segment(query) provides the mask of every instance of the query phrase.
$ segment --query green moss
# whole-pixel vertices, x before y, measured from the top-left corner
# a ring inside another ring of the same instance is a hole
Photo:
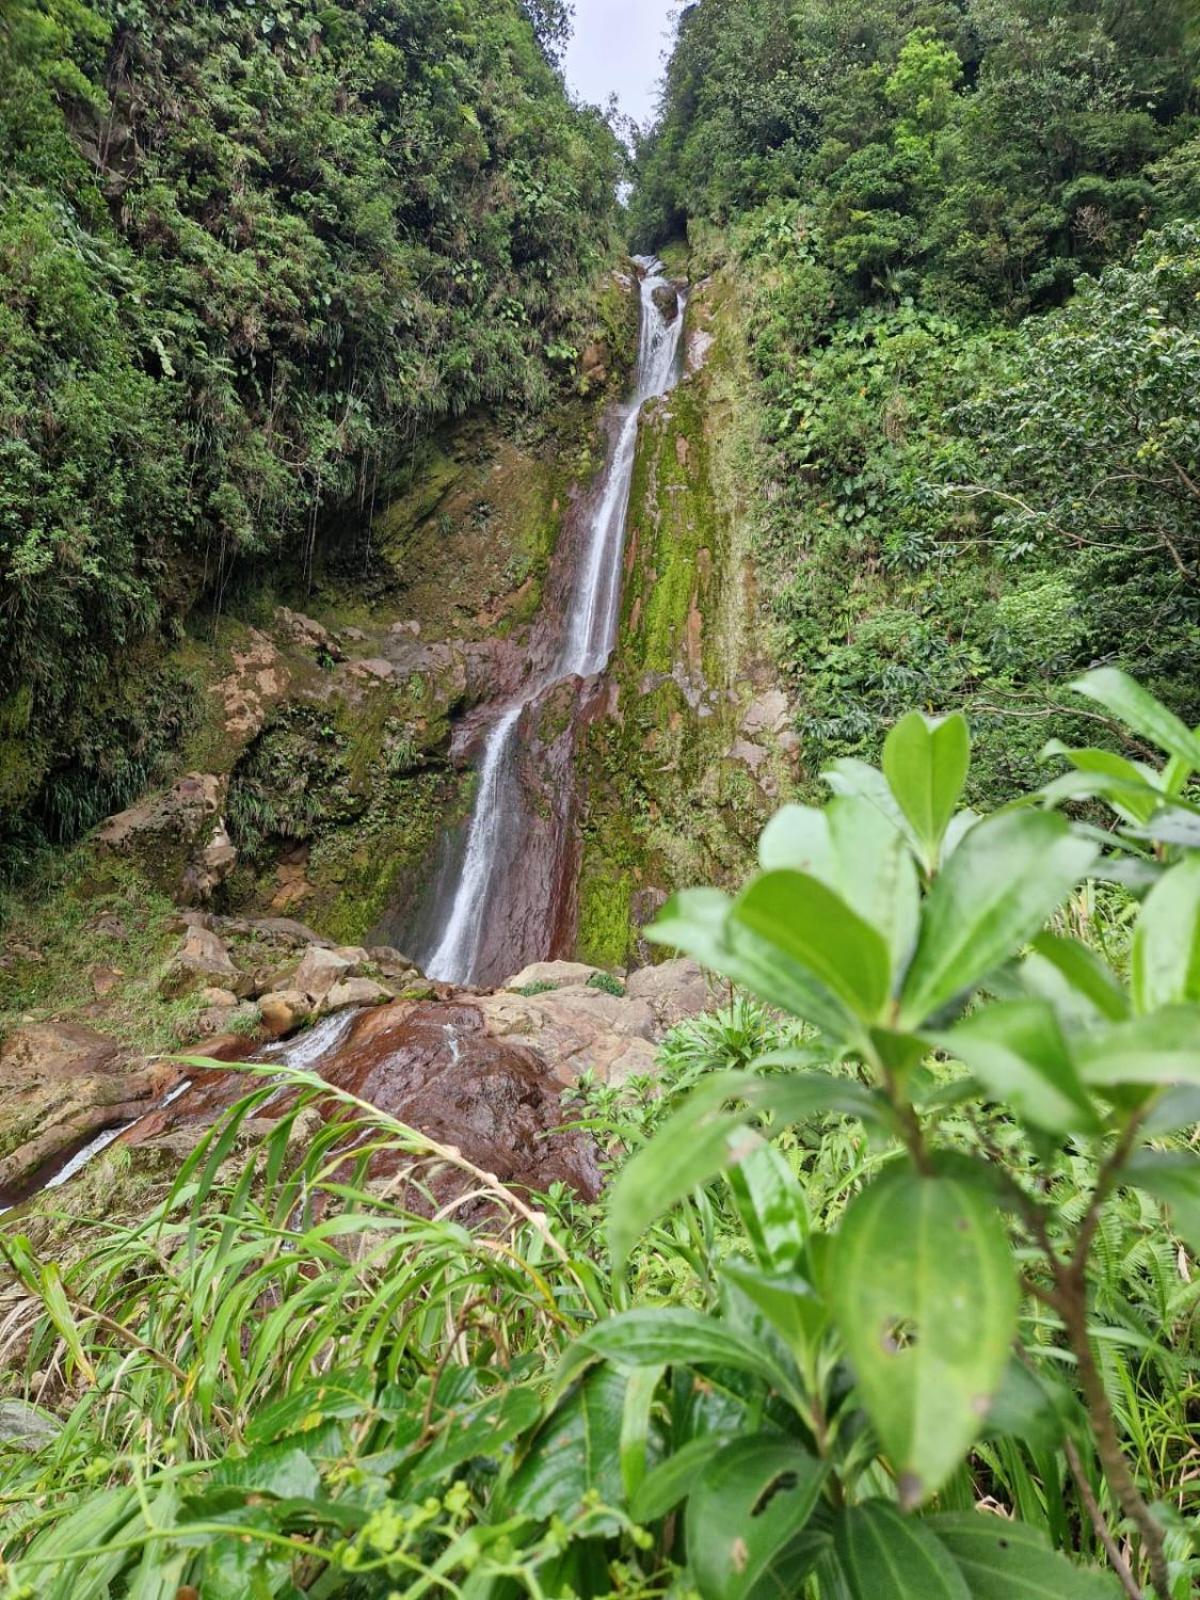
[[[20,901],[12,895],[0,898],[0,924],[4,929],[5,966],[0,967],[0,1037],[19,1023],[87,1012],[90,1024],[139,1052],[156,1053],[177,1048],[194,1036],[194,1018],[201,1004],[197,996],[169,1003],[158,998],[155,977],[179,941],[176,907],[127,862],[113,859],[98,863],[88,848],[44,860],[41,877],[27,887]],[[117,979],[97,1012],[91,974],[97,966],[110,969]]]
[[[586,856],[579,892],[578,960],[600,967],[620,967],[626,965],[631,939],[633,877],[631,872],[615,870],[612,863],[593,850]]]

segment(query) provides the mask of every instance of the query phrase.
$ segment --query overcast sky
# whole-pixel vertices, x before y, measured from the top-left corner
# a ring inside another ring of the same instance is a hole
[[[641,124],[652,116],[655,105],[655,90],[663,68],[663,53],[667,42],[670,18],[676,7],[676,0],[575,0],[575,34],[566,59],[566,75],[571,86],[586,102],[604,105],[612,91],[618,95],[622,110]]]

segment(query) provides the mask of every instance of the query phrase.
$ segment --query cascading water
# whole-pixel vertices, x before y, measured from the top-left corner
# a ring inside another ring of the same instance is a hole
[[[619,417],[619,431],[585,543],[567,615],[563,647],[554,670],[530,683],[516,701],[505,708],[487,735],[480,763],[478,789],[469,825],[463,865],[432,948],[422,962],[427,975],[443,982],[468,983],[476,976],[488,906],[497,888],[508,828],[519,811],[515,795],[522,714],[554,684],[575,677],[589,677],[605,670],[615,645],[620,605],[622,563],[640,414],[645,402],[668,392],[678,379],[683,306],[669,319],[655,301],[655,291],[669,286],[662,263],[652,258],[635,258],[642,279],[639,352],[634,393]]]

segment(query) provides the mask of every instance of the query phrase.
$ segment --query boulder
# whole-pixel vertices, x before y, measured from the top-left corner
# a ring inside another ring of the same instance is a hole
[[[381,972],[383,976],[393,982],[406,983],[418,980],[421,975],[415,963],[393,947],[387,946],[370,947],[367,952],[367,956],[372,966]]]
[[[680,305],[678,289],[672,284],[664,283],[654,288],[651,293],[651,299],[666,322],[670,324],[674,322],[679,314]]]
[[[10,1203],[29,1179],[103,1130],[136,1119],[162,1094],[174,1075],[172,1068],[148,1065],[109,1038],[85,1026],[64,1021],[21,1025],[10,1033],[0,1047],[0,1204]]]
[[[318,947],[307,950],[292,977],[292,986],[316,1001],[322,1000],[334,985],[356,974],[357,961],[348,958],[337,951]]]
[[[216,825],[208,841],[193,858],[185,869],[179,893],[180,900],[189,905],[203,904],[210,900],[215,891],[229,877],[237,863],[238,853],[228,832],[225,822],[222,818]]]
[[[275,632],[289,644],[317,655],[325,655],[336,662],[344,659],[344,655],[333,634],[315,619],[281,606],[274,613]]]
[[[391,1000],[395,997],[390,991],[372,980],[360,977],[351,977],[335,983],[327,992],[320,1004],[322,1015],[351,1007],[377,1005]]]
[[[103,1000],[120,984],[125,975],[122,969],[106,964],[97,964],[90,969],[89,975],[94,995],[97,1000]]]
[[[566,961],[532,963],[507,981],[503,986],[507,991],[518,991],[537,984],[552,984],[555,988],[584,984],[600,970],[582,963]]]
[[[297,989],[289,989],[264,995],[258,1002],[259,1013],[264,1027],[273,1038],[280,1038],[294,1032],[312,1017],[313,1005],[308,995]]]
[[[689,1017],[697,1015],[714,1007],[716,1000],[703,969],[695,962],[685,957],[641,968],[631,974],[627,982],[627,998],[647,1003],[653,1011],[659,1028],[664,1032]]]
[[[208,927],[190,926],[187,931],[181,948],[171,960],[159,981],[159,994],[166,999],[177,999],[202,987],[231,988],[236,994],[246,992],[251,982],[239,972],[222,941]]]
[[[613,996],[580,983],[530,997],[509,991],[483,997],[476,1002],[489,1035],[534,1050],[562,1085],[571,1085],[587,1070],[606,1083],[617,1083],[634,1074],[650,1073],[654,1065],[656,1039],[660,1031],[654,1012],[645,1000]]]
[[[220,881],[220,873],[232,869],[222,865],[227,853],[222,838],[231,850],[221,817],[227,789],[227,778],[191,772],[167,789],[155,792],[102,824],[94,837],[100,854],[121,856],[135,861],[152,884],[172,896],[200,898]]]

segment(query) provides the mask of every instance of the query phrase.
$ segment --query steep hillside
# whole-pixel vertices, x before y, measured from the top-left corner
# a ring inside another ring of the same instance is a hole
[[[339,0],[322,6],[5,0],[0,7],[0,419],[0,854],[13,872],[42,837],[65,841],[132,797],[160,769],[200,714],[192,688],[164,661],[161,648],[202,605],[221,611],[240,586],[269,571],[291,595],[307,595],[317,538],[329,523],[363,534],[385,483],[434,427],[481,404],[530,413],[574,384],[590,282],[610,255],[620,147],[596,114],[572,108],[546,54],[561,32],[555,5],[524,12],[517,0]]]
[[[1143,7],[1001,3],[776,6],[709,0],[687,11],[668,76],[662,122],[641,150],[636,219],[646,241],[689,229],[696,270],[723,273],[748,355],[734,425],[743,431],[745,500],[763,587],[775,619],[774,653],[797,702],[807,778],[841,755],[875,755],[884,728],[908,706],[970,709],[976,726],[975,799],[995,798],[1035,779],[1048,716],[1072,726],[1059,686],[1095,660],[1117,661],[1141,674],[1192,722],[1200,718],[1192,661],[1200,635],[1200,443],[1193,400],[1200,374],[1197,41],[1193,10],[1172,0]]]

